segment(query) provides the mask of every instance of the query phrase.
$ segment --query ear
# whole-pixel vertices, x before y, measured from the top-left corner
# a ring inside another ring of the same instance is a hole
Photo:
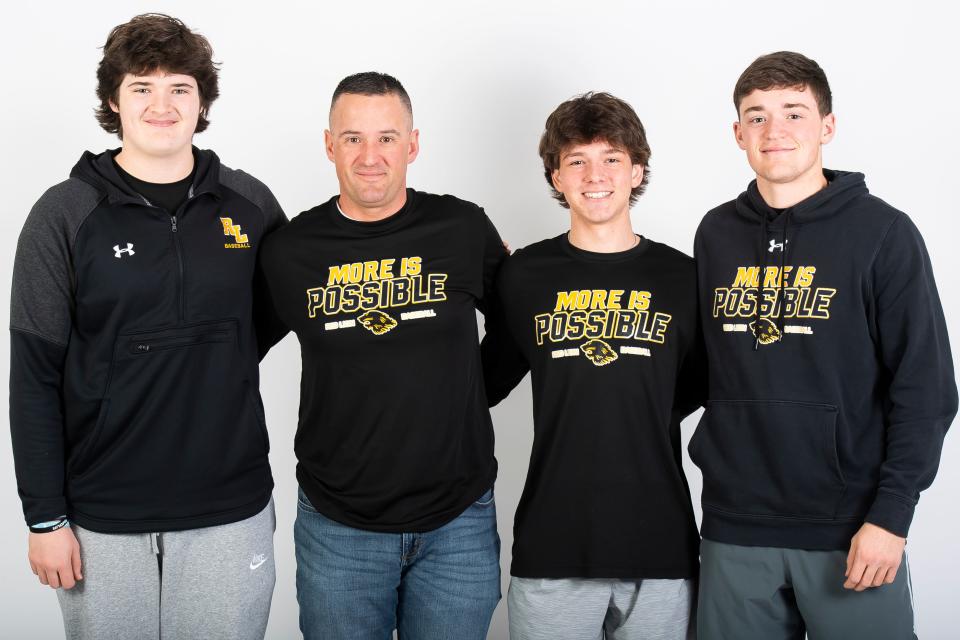
[[[741,150],[746,150],[746,145],[743,139],[742,131],[742,127],[739,120],[733,123],[733,130],[735,137],[736,142]]]
[[[645,172],[645,166],[638,164],[633,164],[632,168],[631,187],[634,188],[638,187],[641,183]]]
[[[335,162],[334,151],[333,144],[334,146],[334,139],[332,134],[330,130],[324,130],[324,141],[326,153],[328,158],[331,162]]]
[[[562,183],[560,178],[560,174],[559,169],[554,169],[551,174],[551,178],[554,188],[559,192],[563,193]]]
[[[410,138],[407,163],[409,164],[414,162],[418,155],[419,151],[419,129],[413,129],[410,134]]]
[[[119,113],[119,109],[116,103],[111,99],[108,102],[110,109],[115,113]]]
[[[836,120],[834,114],[831,113],[824,117],[822,122],[821,139],[821,145],[829,143],[834,137],[836,130]]]

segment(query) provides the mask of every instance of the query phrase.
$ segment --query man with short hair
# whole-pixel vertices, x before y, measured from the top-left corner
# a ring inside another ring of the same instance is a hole
[[[498,404],[530,370],[533,384],[535,437],[527,479],[516,516],[509,602],[510,637],[514,640],[550,640],[558,638],[677,639],[692,637],[691,606],[695,599],[698,537],[688,487],[681,463],[680,420],[700,404],[702,389],[695,270],[692,258],[634,232],[629,210],[647,187],[651,152],[642,123],[628,103],[606,93],[587,93],[562,103],[549,117],[539,146],[546,178],[554,197],[571,212],[569,232],[521,249],[505,261],[497,282],[497,311],[482,344],[488,400]]]
[[[832,140],[836,126],[827,79],[819,64],[797,53],[779,52],[759,57],[742,73],[734,92],[736,140],[757,177],[742,195],[706,214],[695,239],[702,319],[710,369],[710,403],[690,444],[690,455],[703,472],[703,510],[699,631],[701,639],[837,638],[847,640],[915,637],[911,590],[903,549],[919,496],[936,474],[943,438],[957,410],[957,393],[946,327],[927,252],[919,232],[907,216],[868,193],[862,174],[823,169],[822,146]]]
[[[400,638],[482,640],[500,596],[499,547],[492,485],[496,475],[493,433],[484,393],[475,312],[486,310],[496,269],[506,252],[496,231],[480,207],[450,196],[438,196],[406,188],[406,171],[420,151],[409,96],[395,77],[370,71],[345,78],[334,91],[325,139],[327,155],[334,164],[341,191],[327,202],[301,214],[267,242],[261,257],[274,304],[284,324],[299,335],[303,363],[299,422],[295,443],[300,490],[295,535],[300,626],[306,639],[390,638],[395,627]]]
[[[173,17],[146,13],[112,29],[98,69],[99,123],[122,139],[122,149],[83,155],[67,180],[46,191],[30,213],[19,239],[12,286],[10,412],[16,474],[29,534],[29,561],[41,583],[57,589],[68,639],[263,638],[274,584],[272,482],[263,412],[258,391],[258,359],[279,336],[254,285],[257,250],[264,236],[286,221],[270,190],[249,175],[223,167],[214,153],[192,147],[193,136],[207,127],[210,104],[218,97],[217,71],[209,42]]]

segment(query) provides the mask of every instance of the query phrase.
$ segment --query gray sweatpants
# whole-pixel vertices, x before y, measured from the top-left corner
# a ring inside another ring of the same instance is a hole
[[[535,579],[512,577],[508,595],[508,611],[511,640],[685,640],[693,640],[696,636],[691,611],[695,598],[695,589],[693,580],[670,579],[619,580],[615,579]]]
[[[698,614],[699,636],[701,640],[803,640],[805,633],[810,640],[903,640],[916,639],[909,572],[905,556],[893,583],[857,592],[843,588],[847,551],[820,551],[732,545],[703,540],[701,544],[701,569]]]
[[[67,640],[262,640],[265,633],[275,579],[275,566],[273,556],[274,506],[272,499],[266,508],[253,517],[226,525],[157,534],[102,534],[74,526],[73,530],[79,542],[84,579],[72,589],[57,589]]]

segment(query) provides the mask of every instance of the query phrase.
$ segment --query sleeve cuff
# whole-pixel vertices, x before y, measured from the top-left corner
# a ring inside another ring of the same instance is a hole
[[[888,492],[878,492],[876,497],[866,517],[865,521],[880,527],[906,539],[916,506]]]

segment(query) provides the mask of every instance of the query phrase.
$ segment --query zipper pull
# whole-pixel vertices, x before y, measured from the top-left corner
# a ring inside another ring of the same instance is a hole
[[[174,214],[171,218],[172,230],[173,232],[177,232],[178,229],[177,224],[177,219],[175,215]]]

